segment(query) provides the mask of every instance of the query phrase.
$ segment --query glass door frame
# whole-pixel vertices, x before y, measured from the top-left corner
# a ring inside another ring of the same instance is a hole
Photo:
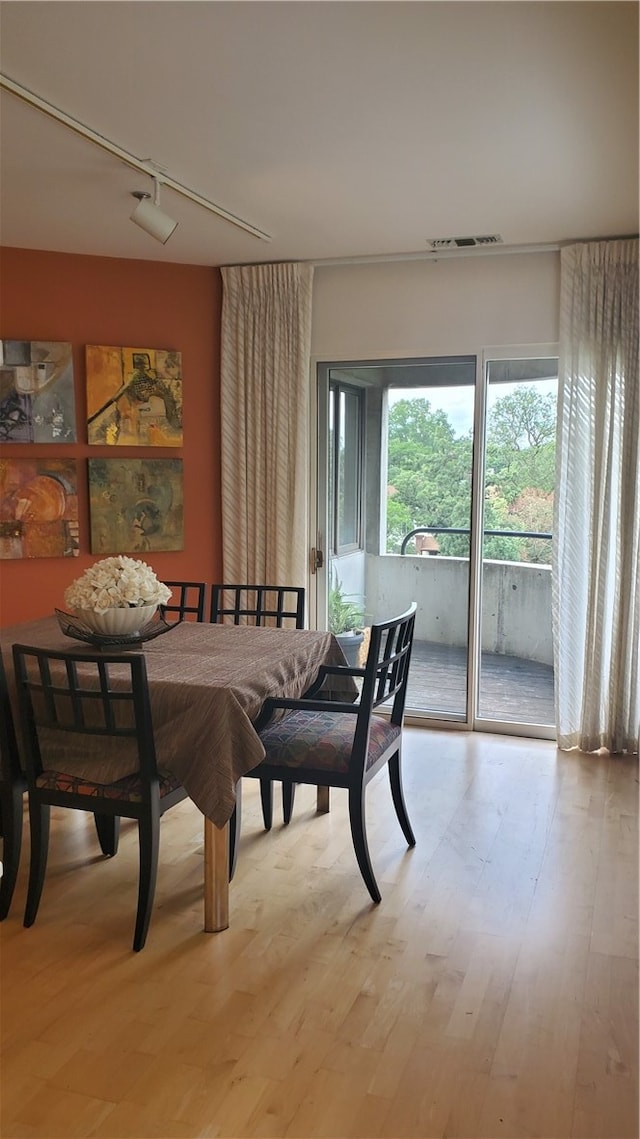
[[[332,550],[331,543],[329,476],[329,403],[331,382],[337,382],[344,386],[366,391],[368,384],[355,382],[347,375],[334,375],[344,368],[373,366],[380,363],[381,358],[374,361],[330,361],[315,359],[311,360],[309,479],[309,563],[307,609],[311,627],[327,629],[327,603]],[[367,426],[366,417],[361,426],[361,448],[364,456],[367,445]],[[366,503],[363,503],[360,524],[364,540],[367,522]],[[325,488],[321,505],[320,488]],[[366,481],[366,463],[363,468]],[[318,550],[322,556],[317,560]],[[360,550],[358,545],[353,552]]]

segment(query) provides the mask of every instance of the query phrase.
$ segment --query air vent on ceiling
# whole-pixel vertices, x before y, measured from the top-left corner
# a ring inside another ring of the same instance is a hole
[[[484,246],[503,243],[503,238],[499,235],[490,235],[436,239],[427,239],[427,245],[432,251],[436,251],[479,246]]]

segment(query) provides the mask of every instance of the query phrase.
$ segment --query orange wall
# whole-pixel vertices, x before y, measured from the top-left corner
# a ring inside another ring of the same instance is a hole
[[[73,348],[78,443],[74,444],[4,444],[0,450],[0,457],[69,457],[78,460],[80,528],[80,553],[78,558],[46,558],[0,561],[0,627],[52,613],[55,607],[64,608],[63,593],[66,586],[101,555],[90,555],[86,458],[114,456],[115,448],[86,445],[85,344],[168,348],[182,351],[184,447],[178,448],[117,448],[118,457],[182,457],[184,466],[184,551],[147,554],[143,556],[161,578],[214,581],[221,573],[221,527],[219,449],[219,347],[222,285],[218,269],[4,248],[0,251],[0,339],[71,341]]]

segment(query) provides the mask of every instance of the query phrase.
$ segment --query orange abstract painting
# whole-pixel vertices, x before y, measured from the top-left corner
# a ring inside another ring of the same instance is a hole
[[[36,459],[0,459],[0,559],[11,559],[54,557],[75,557],[79,553],[76,461],[66,459],[52,460]]]

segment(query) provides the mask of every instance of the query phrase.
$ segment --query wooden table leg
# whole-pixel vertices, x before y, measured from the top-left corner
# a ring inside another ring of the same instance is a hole
[[[229,823],[220,829],[212,821],[205,817],[204,822],[204,932],[219,932],[229,927]]]
[[[317,786],[317,804],[316,809],[317,813],[329,813],[330,809],[330,788],[327,786]]]

